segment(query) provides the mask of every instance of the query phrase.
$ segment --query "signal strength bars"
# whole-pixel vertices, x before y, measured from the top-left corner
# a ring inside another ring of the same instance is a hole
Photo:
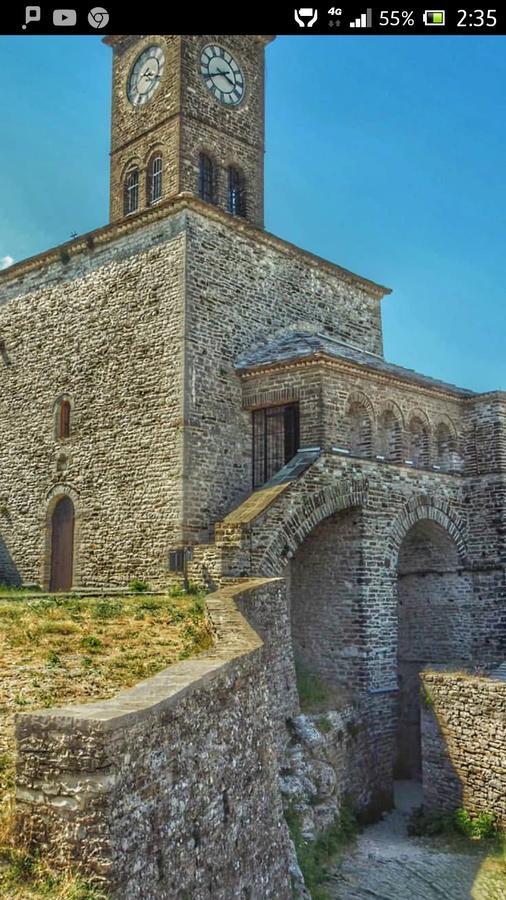
[[[362,14],[349,24],[350,28],[372,28],[372,9],[367,9],[366,13]]]

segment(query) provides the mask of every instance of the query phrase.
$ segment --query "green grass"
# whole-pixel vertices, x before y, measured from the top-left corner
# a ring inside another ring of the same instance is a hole
[[[103,644],[101,640],[97,637],[93,635],[87,635],[82,637],[80,642],[80,646],[88,651],[93,653],[98,652],[103,649]]]
[[[310,671],[299,663],[296,663],[296,670],[297,686],[301,710],[303,712],[310,712],[329,705],[332,698],[332,692],[319,675]]]
[[[134,592],[139,593],[146,592],[150,590],[150,586],[145,582],[137,578],[135,578],[130,581],[129,585],[129,589]]]
[[[69,872],[61,874],[55,874],[38,858],[22,851],[11,848],[1,848],[0,853],[0,896],[6,900],[31,900],[37,898],[51,898],[51,900],[107,900],[107,894],[75,874]]]
[[[305,841],[302,835],[300,814],[292,803],[285,809],[285,818],[294,844],[299,865],[303,874],[306,887],[310,893],[313,900],[329,900],[329,894],[325,886],[331,864],[335,863],[340,854],[355,839],[357,832],[357,823],[350,806],[344,803],[340,814],[335,821],[312,842]]]
[[[431,709],[433,706],[433,699],[427,687],[422,683],[420,690],[420,701],[423,706],[427,709]]]
[[[111,619],[119,617],[123,611],[123,605],[121,601],[115,600],[104,599],[97,602],[93,610],[93,615],[95,618],[100,620]]]
[[[472,817],[465,809],[460,808],[452,812],[426,811],[421,807],[412,812],[408,825],[408,834],[416,836],[459,835],[474,841],[489,840],[500,840],[494,814],[485,812]]]
[[[330,720],[329,720],[327,716],[323,715],[317,719],[316,724],[320,732],[325,734],[332,730],[332,724]]]
[[[62,874],[53,872],[43,859],[34,858],[15,848],[13,834],[13,799],[15,759],[14,716],[17,712],[106,699],[123,689],[155,674],[170,665],[212,647],[212,635],[206,615],[204,596],[192,590],[190,595],[181,590],[162,595],[148,595],[145,591],[109,596],[52,595],[28,591],[7,589],[0,587],[0,900],[28,900],[45,897],[57,900],[98,900],[105,895],[70,872]]]
[[[195,583],[189,582],[186,588],[181,585],[175,585],[170,588],[169,593],[171,597],[191,596],[202,595],[202,591]]]

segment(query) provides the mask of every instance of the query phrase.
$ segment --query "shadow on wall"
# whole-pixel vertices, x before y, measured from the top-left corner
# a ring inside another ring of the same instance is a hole
[[[398,660],[399,702],[397,748],[395,771],[395,778],[421,780],[422,770],[420,724],[420,672],[428,665],[446,665],[451,661],[457,661],[461,667],[471,659],[473,626],[473,585],[471,575],[464,567],[455,542],[443,527],[430,519],[420,519],[406,534],[400,546],[397,569]]]
[[[12,587],[19,587],[23,583],[19,572],[2,537],[0,535],[0,585],[4,585]]]
[[[453,763],[445,735],[433,706],[432,695],[426,686],[422,674],[421,732],[422,780],[424,806],[429,810],[451,812],[463,806],[463,787],[462,782]]]
[[[506,684],[496,679],[457,672],[451,673],[425,672],[422,677],[425,693],[430,701],[422,707],[422,741],[424,802],[428,808],[450,810],[463,806],[471,816],[492,813],[501,829],[506,829],[506,771],[504,765],[506,750]]]
[[[456,819],[458,831],[470,838],[469,851],[459,858],[458,868],[453,864],[450,874],[460,895],[481,900],[506,897],[506,861],[501,846],[503,841],[480,840],[493,837],[495,827],[504,833],[506,826],[506,774],[504,763],[506,744],[506,684],[493,678],[461,672],[441,672],[427,671],[422,674],[424,697],[422,713],[423,803],[425,813],[437,815],[459,813]]]

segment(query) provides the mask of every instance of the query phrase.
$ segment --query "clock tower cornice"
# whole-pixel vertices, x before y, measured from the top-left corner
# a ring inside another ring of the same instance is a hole
[[[148,36],[146,35],[109,35],[111,36],[106,36],[102,39],[103,43],[114,48],[121,49],[125,45],[130,46],[133,42]],[[250,35],[251,39],[260,43],[266,45],[275,40],[276,35]],[[184,37],[184,35],[180,35],[180,37]]]

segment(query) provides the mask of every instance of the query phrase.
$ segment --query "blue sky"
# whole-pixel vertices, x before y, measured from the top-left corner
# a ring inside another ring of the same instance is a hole
[[[506,37],[320,37],[278,38],[268,49],[266,172],[266,227],[288,240],[394,289],[383,303],[385,354],[390,360],[477,390],[506,389],[504,352],[506,259]],[[107,222],[111,68],[109,49],[96,37],[0,37],[0,80],[11,87],[0,102],[2,195],[0,206],[0,258],[21,259]]]

